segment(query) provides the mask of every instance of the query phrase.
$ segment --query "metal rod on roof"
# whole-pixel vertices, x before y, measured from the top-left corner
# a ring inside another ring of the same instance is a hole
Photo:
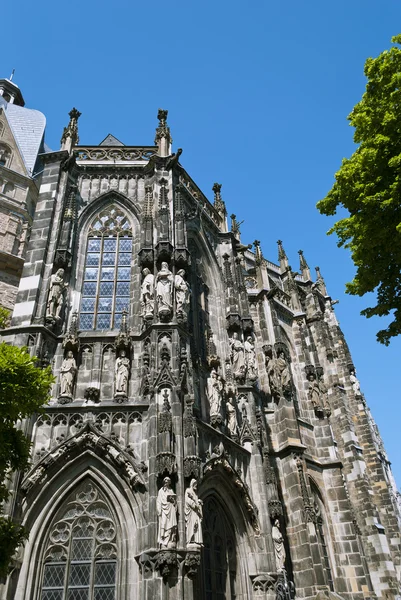
[[[15,67],[12,71],[12,72],[10,76],[9,81],[12,81],[15,71]]]

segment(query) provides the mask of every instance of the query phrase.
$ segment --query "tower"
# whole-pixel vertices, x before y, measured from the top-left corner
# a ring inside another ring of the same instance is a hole
[[[97,146],[78,145],[79,111],[73,108],[58,151],[41,153],[42,170],[37,204],[10,329],[3,332],[4,341],[27,346],[43,365],[51,364],[56,379],[45,414],[23,425],[33,441],[30,472],[15,478],[15,514],[30,529],[30,536],[2,590],[4,599],[26,600],[80,598],[115,600],[149,599],[314,598],[396,598],[400,563],[400,518],[388,460],[357,380],[354,366],[320,271],[315,283],[301,252],[301,276],[291,270],[281,241],[279,245],[279,265],[264,259],[260,241],[253,246],[242,243],[239,220],[232,214],[230,231],[220,183],[213,186],[214,202],[210,202],[181,164],[181,151],[172,154],[167,110],[160,110],[154,146],[127,146],[110,134]]]

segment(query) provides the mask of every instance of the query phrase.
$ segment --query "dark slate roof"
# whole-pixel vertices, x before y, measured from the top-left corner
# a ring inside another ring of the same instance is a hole
[[[19,149],[28,173],[32,174],[43,140],[46,122],[45,116],[40,112],[36,110],[30,109],[6,102],[2,96],[0,96],[0,105],[4,110],[6,117],[14,136],[17,145]]]
[[[126,146],[114,136],[112,134],[108,134],[104,140],[98,145],[101,146]]]

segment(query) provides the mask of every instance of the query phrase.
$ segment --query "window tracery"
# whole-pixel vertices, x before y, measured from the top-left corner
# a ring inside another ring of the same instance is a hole
[[[91,482],[86,482],[70,497],[57,516],[51,527],[45,547],[43,575],[40,600],[114,600],[116,589],[117,549],[116,544],[116,526],[110,510],[100,491]]]
[[[92,222],[89,231],[87,244],[80,314],[80,330],[95,330],[116,329],[120,327],[123,310],[128,310],[130,297],[131,262],[132,258],[132,228],[127,216],[117,206],[111,206],[99,213]]]
[[[11,158],[11,151],[7,145],[1,142],[0,147],[0,166],[4,166],[8,167],[10,166]]]

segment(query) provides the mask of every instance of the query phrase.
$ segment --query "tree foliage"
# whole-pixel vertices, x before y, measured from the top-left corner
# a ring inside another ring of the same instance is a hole
[[[340,205],[348,210],[349,216],[338,221],[328,233],[337,233],[339,245],[350,249],[352,258],[357,269],[354,279],[346,285],[346,293],[362,296],[368,292],[376,291],[376,305],[365,309],[360,313],[367,317],[391,315],[393,319],[387,328],[379,331],[377,335],[378,341],[387,345],[392,337],[401,333],[401,60],[401,34],[391,38],[395,45],[375,58],[367,59],[364,72],[368,80],[365,93],[347,118],[355,129],[354,141],[360,145],[351,157],[343,160],[340,170],[335,175],[336,180],[328,195],[316,205],[322,214],[333,216]]]
[[[53,379],[50,367],[43,369],[36,366],[36,358],[30,356],[25,349],[16,347],[1,343],[0,348],[0,502],[6,502],[10,495],[10,485],[13,471],[25,471],[28,466],[30,447],[30,442],[22,430],[22,420],[40,411],[48,399],[49,389]],[[10,518],[0,515],[0,576],[4,577],[7,573],[11,559],[17,547],[26,537],[26,532],[20,524],[16,523]]]

